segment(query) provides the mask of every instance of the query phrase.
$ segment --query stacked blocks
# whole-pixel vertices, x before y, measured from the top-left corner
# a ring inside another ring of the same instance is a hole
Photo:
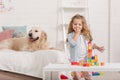
[[[88,42],[88,58],[92,58],[92,43],[90,42]]]
[[[96,55],[92,56],[92,43],[90,42],[88,42],[88,56],[87,61],[91,66],[95,66],[93,65],[98,66],[104,66],[104,62],[100,62],[99,64],[98,59],[99,61],[98,56],[99,55]],[[102,73],[98,72],[92,72],[92,76],[99,76],[104,74],[101,72]]]
[[[71,62],[71,65],[78,65],[86,67],[93,66],[104,66],[104,62],[98,62],[99,60],[98,55],[94,55],[93,57],[92,52],[92,43],[90,42],[88,42],[88,51],[87,62]]]
[[[98,55],[94,55],[93,57],[92,52],[92,42],[88,42],[88,51],[87,62],[71,62],[71,65],[77,65],[78,67],[78,65],[86,67],[93,66],[104,66],[104,62],[99,62],[99,58]],[[103,75],[103,72],[92,72],[92,75],[95,76]]]
[[[98,55],[96,55],[92,56],[92,42],[88,42],[88,54],[87,61],[91,66],[95,66],[93,65],[98,66],[104,66],[104,62],[100,62],[99,64],[98,60],[99,61]]]

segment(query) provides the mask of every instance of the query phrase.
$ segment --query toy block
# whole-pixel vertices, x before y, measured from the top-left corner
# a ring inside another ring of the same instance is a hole
[[[100,72],[100,76],[103,76],[104,74],[104,72]]]
[[[68,80],[68,77],[66,75],[62,74],[61,73],[60,78],[61,80],[65,79],[63,80]]]
[[[94,63],[90,63],[90,66],[94,66]]]
[[[96,62],[96,66],[99,66],[99,64],[100,63]]]
[[[87,62],[82,65],[85,67],[89,67],[91,65]]]
[[[83,66],[86,67],[87,65],[88,64],[84,63]]]
[[[86,65],[88,67],[91,65],[87,62]]]
[[[94,62],[94,65],[96,65],[96,62]]]
[[[71,65],[79,65],[79,62],[71,62]]]
[[[92,45],[92,41],[91,43],[89,40],[88,45]]]
[[[97,55],[93,56],[96,58],[94,59],[98,59],[98,56]]]
[[[92,59],[95,59],[94,55],[93,57],[92,55]]]
[[[88,53],[92,53],[92,50],[88,49]]]
[[[87,62],[91,62],[92,59],[91,58],[87,58]]]
[[[92,63],[96,62],[94,61],[96,60],[91,60]]]
[[[83,66],[84,62],[80,62],[80,66]]]
[[[91,50],[92,50],[92,46],[88,46],[88,49]]]
[[[92,76],[100,76],[100,73],[98,72],[94,72],[93,71]]]
[[[98,62],[98,59],[95,59],[94,62]]]
[[[88,58],[91,58],[92,56],[92,52],[89,52],[88,54]]]
[[[103,66],[104,66],[104,62],[101,62],[100,65]]]
[[[98,62],[98,57],[99,56],[95,55],[95,62]]]

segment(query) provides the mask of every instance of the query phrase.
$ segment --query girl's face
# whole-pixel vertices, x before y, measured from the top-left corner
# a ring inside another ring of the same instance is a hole
[[[80,19],[74,19],[73,22],[73,29],[75,30],[79,28],[81,32],[82,28],[82,20]]]

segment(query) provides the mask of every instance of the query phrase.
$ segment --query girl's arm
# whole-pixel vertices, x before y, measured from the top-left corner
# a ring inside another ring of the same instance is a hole
[[[98,51],[103,52],[105,50],[104,47],[105,46],[99,47],[98,45],[94,44],[93,45],[93,49],[97,49]]]
[[[75,34],[73,38],[74,41],[77,42],[79,35],[80,37],[81,31],[79,27],[75,27],[77,28],[74,28]]]
[[[67,38],[68,40],[68,41],[72,47],[76,46],[77,44],[78,38],[80,34],[80,32],[81,32],[79,28],[74,28],[75,33],[72,37],[72,34],[68,34]]]
[[[67,36],[67,41],[71,46],[72,47],[73,47],[77,45],[77,42],[73,40],[73,34],[71,33],[70,32]]]
[[[80,34],[75,33],[74,37],[73,38],[73,39],[76,43]]]

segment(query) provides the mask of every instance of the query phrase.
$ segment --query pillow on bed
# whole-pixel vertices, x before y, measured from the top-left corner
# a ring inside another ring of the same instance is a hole
[[[14,37],[13,36],[14,31],[12,30],[7,30],[0,32],[0,41],[7,39]]]
[[[4,31],[3,30],[1,26],[0,27],[0,32]]]
[[[27,31],[27,27],[25,26],[3,26],[3,30],[9,30],[10,29],[14,30],[13,38],[14,37],[22,37],[26,35]]]

